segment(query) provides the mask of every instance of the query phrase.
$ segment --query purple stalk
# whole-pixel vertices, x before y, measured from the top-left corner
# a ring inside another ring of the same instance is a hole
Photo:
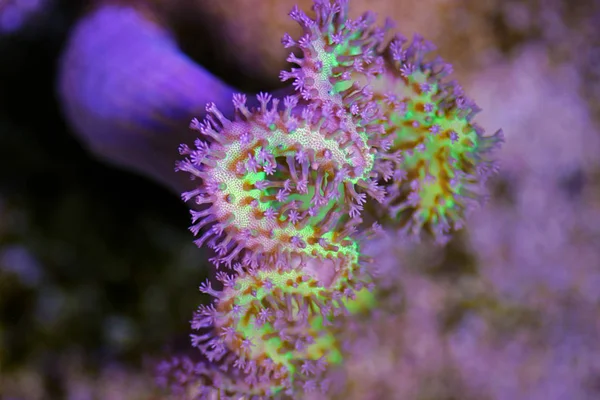
[[[177,148],[189,135],[187,128],[192,117],[203,115],[206,103],[212,101],[225,113],[232,112],[231,98],[233,90],[183,54],[167,30],[145,18],[141,12],[132,7],[118,6],[102,6],[81,20],[73,31],[61,61],[58,86],[58,92],[66,118],[85,146],[101,159],[138,172],[155,179],[177,192],[185,190],[189,179],[173,172],[173,160],[178,158]]]

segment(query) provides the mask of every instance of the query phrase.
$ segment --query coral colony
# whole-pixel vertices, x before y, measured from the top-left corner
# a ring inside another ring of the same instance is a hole
[[[410,42],[398,34],[386,40],[393,27],[389,21],[381,28],[375,27],[375,16],[369,12],[355,20],[348,19],[348,0],[314,0],[314,20],[295,6],[289,16],[303,27],[303,35],[296,40],[286,34],[281,42],[287,48],[298,48],[303,56],[290,55],[291,70],[281,71],[280,80],[292,83],[295,94],[280,99],[264,93],[257,95],[258,107],[249,108],[245,94],[234,95],[235,118],[228,119],[211,103],[204,121],[192,120],[191,128],[201,134],[192,147],[181,145],[180,152],[185,158],[177,164],[177,170],[189,173],[198,182],[197,189],[183,194],[183,200],[193,203],[191,231],[198,237],[195,244],[215,249],[216,280],[203,283],[199,290],[215,298],[213,304],[200,306],[194,316],[192,342],[209,362],[196,363],[187,358],[162,363],[160,381],[185,396],[198,399],[227,398],[263,399],[293,397],[306,392],[329,393],[339,386],[330,371],[344,361],[344,344],[339,331],[345,318],[375,308],[377,287],[376,262],[361,254],[361,243],[382,231],[378,223],[365,228],[362,217],[370,203],[378,221],[404,238],[430,236],[442,243],[454,229],[460,228],[468,211],[481,200],[481,185],[497,168],[487,156],[502,143],[502,131],[488,137],[472,120],[478,109],[454,81],[444,81],[453,68],[439,58],[427,60],[433,46],[418,35]]]

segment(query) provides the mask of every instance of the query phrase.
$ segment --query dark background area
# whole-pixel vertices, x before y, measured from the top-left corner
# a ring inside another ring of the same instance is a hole
[[[83,353],[87,366],[93,371],[102,364],[116,360],[139,367],[144,357],[160,357],[162,352],[187,344],[188,321],[191,314],[190,304],[196,304],[201,298],[194,285],[205,276],[202,253],[192,245],[187,231],[188,213],[178,197],[147,179],[97,162],[72,135],[61,114],[54,87],[58,59],[69,30],[85,5],[77,2],[58,1],[52,4],[40,15],[16,32],[0,36],[0,263],[4,266],[0,270],[0,374],[7,374],[25,367],[40,371],[45,378],[49,398],[62,398],[61,365],[64,357],[72,352]]]

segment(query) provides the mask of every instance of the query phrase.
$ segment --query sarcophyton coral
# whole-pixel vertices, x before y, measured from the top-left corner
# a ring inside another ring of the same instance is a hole
[[[199,289],[215,298],[214,304],[200,307],[191,324],[196,331],[191,340],[210,362],[217,363],[231,376],[240,370],[240,388],[248,388],[243,398],[269,398],[318,389],[326,394],[331,383],[326,370],[342,361],[342,333],[337,323],[355,312],[376,306],[369,291],[375,285],[373,261],[361,255],[361,241],[379,229],[377,224],[365,231],[362,226],[363,207],[369,197],[381,203],[379,216],[403,234],[419,235],[425,231],[442,241],[452,229],[459,227],[471,203],[480,197],[479,186],[496,167],[486,156],[502,139],[501,131],[488,138],[471,120],[478,110],[456,83],[443,81],[452,68],[439,59],[428,61],[425,57],[433,46],[418,36],[405,48],[407,40],[397,34],[390,42],[384,39],[393,26],[388,21],[382,29],[374,27],[375,16],[368,12],[356,20],[348,19],[348,0],[314,0],[314,20],[295,7],[289,15],[304,28],[304,35],[295,42],[288,34],[282,39],[285,47],[299,46],[304,58],[290,55],[288,61],[298,66],[280,74],[283,81],[291,80],[295,94],[281,99],[262,93],[257,96],[258,107],[249,107],[243,94],[233,96],[235,116],[229,119],[210,103],[204,121],[193,120],[190,127],[202,134],[192,148],[183,144],[179,151],[185,158],[177,164],[177,169],[189,173],[198,183],[197,188],[183,194],[184,201],[194,200],[191,231],[198,236],[197,246],[207,245],[216,251],[216,282],[205,281]]]

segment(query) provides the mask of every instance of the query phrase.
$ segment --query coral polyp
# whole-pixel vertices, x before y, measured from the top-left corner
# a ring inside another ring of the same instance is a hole
[[[238,263],[230,271],[220,270],[215,277],[223,284],[223,290],[215,290],[210,282],[203,283],[199,290],[214,297],[215,301],[209,306],[200,306],[191,325],[196,329],[213,328],[213,332],[192,336],[193,345],[201,350],[209,360],[220,360],[227,355],[231,358],[227,363],[246,373],[245,382],[249,385],[268,382],[274,390],[290,390],[297,386],[317,388],[327,383],[319,381],[320,373],[324,372],[327,366],[341,363],[341,353],[331,328],[337,319],[369,304],[369,292],[372,288],[372,282],[366,267],[370,260],[360,255],[357,249],[349,249],[345,255],[335,259],[325,260],[311,259],[304,265],[300,259],[294,259],[291,269],[262,267],[258,268]]]
[[[366,144],[353,140],[340,125],[338,120],[326,106],[319,109],[303,108],[299,113],[296,98],[286,96],[281,109],[279,100],[262,93],[257,96],[261,108],[248,110],[245,95],[234,95],[235,118],[229,121],[212,103],[207,106],[208,114],[204,122],[192,121],[192,128],[200,132],[210,143],[197,139],[194,150],[184,145],[179,150],[187,158],[177,164],[177,168],[201,180],[197,189],[182,195],[187,200],[195,198],[197,204],[210,204],[210,208],[200,211],[192,210],[192,232],[201,236],[195,243],[200,246],[206,243],[218,251],[217,261],[230,265],[239,255],[251,257],[252,263],[287,265],[292,254],[301,254],[313,257],[336,257],[340,247],[350,243],[347,237],[360,221],[359,216],[365,201],[365,194],[356,192],[359,187],[383,201],[383,196],[374,185],[361,177],[365,162],[362,149]]]
[[[310,18],[296,6],[290,13],[290,17],[303,27],[304,34],[297,42],[287,33],[281,41],[285,48],[299,47],[304,57],[300,58],[291,53],[287,61],[299,66],[288,71],[281,71],[280,78],[284,81],[292,80],[292,85],[304,99],[324,103],[330,102],[350,112],[349,118],[358,115],[372,105],[370,93],[364,84],[355,80],[351,73],[360,73],[368,77],[382,72],[383,60],[377,53],[379,48],[383,48],[385,34],[390,28],[389,24],[384,28],[374,28],[375,17],[373,13],[366,13],[355,21],[348,19],[348,1],[324,1],[315,1],[313,8],[316,14],[315,19]],[[356,89],[362,90],[357,94]]]
[[[502,130],[490,136],[484,136],[484,130],[473,122],[473,117],[480,111],[476,104],[465,95],[463,89],[454,81],[447,82],[443,79],[452,72],[452,67],[439,57],[429,61],[424,57],[434,49],[433,45],[417,35],[407,47],[407,38],[397,35],[385,49],[386,63],[383,72],[370,81],[375,100],[388,118],[384,121],[385,131],[384,137],[392,143],[388,151],[395,154],[401,154],[400,168],[396,169],[393,176],[385,186],[388,193],[386,198],[389,214],[405,234],[418,235],[423,229],[442,242],[451,230],[460,228],[468,211],[481,200],[481,184],[498,168],[489,156],[492,151],[498,148],[503,138]]]
[[[250,384],[246,382],[246,373],[235,368],[226,368],[225,362],[220,367],[205,361],[194,361],[188,356],[174,357],[169,360],[165,360],[156,367],[156,379],[159,386],[168,390],[179,398],[199,400],[250,399],[258,400],[271,398],[273,382],[267,381]]]
[[[355,21],[348,20],[348,1],[337,1],[332,3],[328,1],[315,1],[313,9],[316,13],[316,18],[312,19],[296,7],[290,13],[291,18],[300,24],[304,32],[303,36],[296,41],[287,33],[281,41],[286,48],[297,47],[302,51],[302,59],[291,53],[287,60],[297,66],[288,71],[281,71],[280,78],[283,82],[290,81],[300,97],[316,108],[330,107],[356,142],[366,143],[365,156],[369,161],[368,168],[364,170],[365,178],[369,178],[370,185],[383,193],[376,183],[378,177],[387,177],[379,161],[389,159],[389,154],[380,151],[390,144],[382,138],[383,128],[380,121],[386,118],[373,100],[371,91],[367,84],[354,78],[352,73],[360,73],[366,77],[380,73],[384,60],[375,53],[382,44],[385,34],[390,28],[389,24],[380,29],[372,27],[375,20],[373,13],[367,13]]]

